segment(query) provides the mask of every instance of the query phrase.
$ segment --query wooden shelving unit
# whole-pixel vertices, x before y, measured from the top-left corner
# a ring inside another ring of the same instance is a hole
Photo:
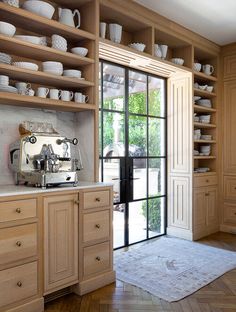
[[[213,92],[209,92],[207,91],[194,88],[194,94],[200,96],[208,98],[211,98],[216,96],[216,93]]]
[[[216,111],[217,110],[213,108],[209,108],[202,106],[194,104],[194,105],[193,107],[195,112],[215,113]]]
[[[198,122],[194,122],[194,127],[201,128],[214,128],[217,126],[214,124],[210,124]]]

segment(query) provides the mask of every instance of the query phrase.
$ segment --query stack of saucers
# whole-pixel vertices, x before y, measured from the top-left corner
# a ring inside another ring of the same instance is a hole
[[[11,56],[5,53],[0,52],[0,63],[11,64]]]

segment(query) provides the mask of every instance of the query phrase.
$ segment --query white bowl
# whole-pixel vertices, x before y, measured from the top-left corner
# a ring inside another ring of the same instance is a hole
[[[204,140],[212,140],[212,135],[201,135],[201,139]]]
[[[46,2],[37,0],[30,0],[24,2],[22,7],[28,11],[32,12],[46,18],[51,19],[55,11],[55,8],[50,4]]]
[[[202,64],[198,63],[194,63],[193,66],[194,71],[200,72],[202,67]]]
[[[66,51],[67,51],[67,40],[63,37],[59,35],[54,34],[53,36],[52,34],[52,47],[59,50]]]
[[[207,86],[206,88],[206,92],[207,91],[211,93],[213,91],[214,87],[212,86]]]
[[[194,96],[194,102],[195,102],[201,99],[201,97],[199,96]]]
[[[132,43],[128,45],[130,46],[128,47],[130,47],[138,51],[143,52],[146,46],[145,44],[141,43]]]
[[[203,105],[201,106],[211,107],[211,100],[209,99],[201,99],[196,102],[201,105]]]
[[[63,72],[63,76],[65,76],[75,78],[81,78],[81,72],[80,70],[68,69],[69,70],[64,70]]]
[[[21,40],[35,44],[39,45],[41,41],[41,37],[33,36],[17,35],[14,36],[14,37],[20,40]]]
[[[1,21],[0,22],[0,34],[11,37],[13,37],[16,31],[16,27],[13,25],[12,24]]]
[[[43,69],[43,72],[58,76],[62,76],[63,72],[63,69],[59,69],[47,68],[48,69]]]
[[[38,65],[34,63],[28,62],[13,62],[13,65],[18,67],[27,69],[35,71],[39,70],[38,69]]]
[[[198,85],[198,88],[201,90],[206,90],[207,86],[208,85]]]
[[[85,57],[88,53],[88,49],[83,47],[75,47],[71,49],[71,52],[78,55]]]
[[[60,62],[48,61],[44,61],[46,62],[42,62],[43,70],[46,69],[50,69],[63,70],[63,64]]]
[[[179,65],[183,65],[184,63],[184,59],[180,58],[172,58],[171,61],[172,62],[175,64]]]
[[[157,57],[162,57],[162,52],[159,44],[154,44],[154,55]]]
[[[211,115],[203,115],[199,116],[199,118],[200,122],[205,123],[210,123],[211,117]]]

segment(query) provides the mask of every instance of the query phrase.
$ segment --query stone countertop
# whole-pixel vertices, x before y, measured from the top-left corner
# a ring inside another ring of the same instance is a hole
[[[22,185],[0,185],[0,197],[11,196],[27,195],[38,194],[49,193],[61,191],[74,191],[82,189],[91,188],[97,188],[101,187],[112,186],[112,184],[110,183],[93,182],[79,181],[79,182],[78,186],[66,185],[61,185],[56,187],[52,187],[45,189]]]

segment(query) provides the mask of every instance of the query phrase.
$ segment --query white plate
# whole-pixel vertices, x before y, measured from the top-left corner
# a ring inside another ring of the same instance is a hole
[[[7,86],[3,85],[0,84],[0,92],[7,92],[14,93],[18,93],[17,88],[11,86]]]

